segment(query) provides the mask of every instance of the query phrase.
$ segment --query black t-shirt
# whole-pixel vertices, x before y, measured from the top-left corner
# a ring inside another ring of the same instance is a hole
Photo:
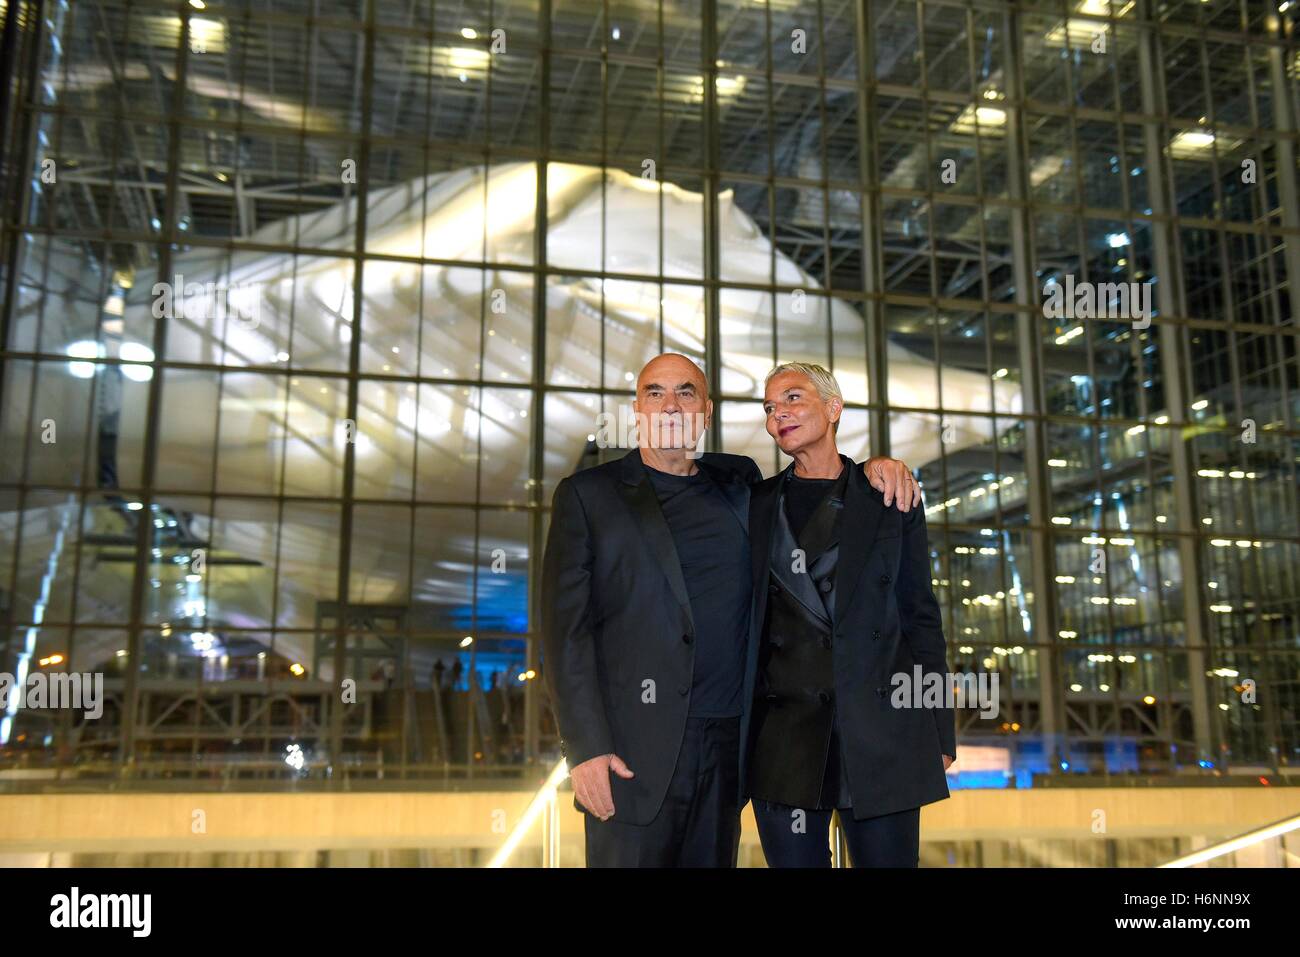
[[[688,593],[695,630],[694,672],[689,712],[691,717],[733,717],[742,714],[743,681],[750,601],[752,591],[748,537],[738,517],[710,476],[703,469],[687,477],[645,467],[671,532]]]
[[[802,478],[791,472],[787,481],[784,492],[785,510],[792,534],[798,538],[807,522],[825,497],[839,479]]]

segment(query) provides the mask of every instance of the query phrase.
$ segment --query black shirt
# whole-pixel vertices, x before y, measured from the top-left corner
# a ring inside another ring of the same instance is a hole
[[[788,477],[784,492],[785,510],[792,534],[798,539],[805,525],[827,494],[839,479],[801,478],[792,471]]]
[[[645,467],[672,535],[686,586],[695,627],[694,666],[689,717],[732,717],[741,715],[750,600],[752,591],[748,537],[742,523],[710,476],[702,469],[687,477]]]

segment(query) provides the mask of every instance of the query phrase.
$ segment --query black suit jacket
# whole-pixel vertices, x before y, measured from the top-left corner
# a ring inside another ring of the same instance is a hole
[[[923,674],[948,674],[940,608],[933,594],[924,509],[916,507],[906,514],[884,506],[882,493],[870,487],[860,468],[853,468],[847,482],[834,589],[832,647],[835,697],[854,818],[872,817],[919,806],[949,797],[941,754],[956,755],[954,714],[952,708],[895,708],[893,675],[906,674],[911,679],[918,664]],[[779,474],[752,489],[750,511],[751,553],[754,583],[745,691],[746,700],[752,703],[769,588],[770,552],[781,478]],[[752,706],[742,720],[742,782],[747,780]]]
[[[557,485],[543,564],[540,602],[544,673],[560,732],[562,749],[571,768],[593,757],[614,752],[636,775],[629,780],[610,775],[617,820],[644,825],[653,820],[661,805],[680,750],[690,701],[694,662],[694,629],[687,590],[672,537],[637,449],[621,458],[574,474]],[[750,485],[763,478],[755,462],[744,456],[706,452],[696,463],[716,481],[742,524],[748,526]]]

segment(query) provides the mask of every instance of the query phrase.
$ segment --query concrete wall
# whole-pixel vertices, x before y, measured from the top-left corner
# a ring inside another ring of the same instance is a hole
[[[143,855],[220,864],[219,856],[235,852],[230,862],[314,866],[320,863],[369,866],[379,863],[482,864],[518,822],[532,796],[526,792],[0,794],[0,866],[44,865],[87,861],[85,855],[113,855],[95,863],[140,863]],[[923,808],[922,842],[1083,842],[1100,839],[1185,838],[1184,851],[1300,812],[1300,788],[1196,787],[957,791],[951,799]],[[581,863],[582,821],[567,791],[561,793],[561,846],[564,863]],[[761,860],[751,810],[745,809],[741,861]],[[537,864],[541,830],[536,823],[522,843],[516,863]],[[423,857],[398,854],[390,860],[383,855],[406,850],[424,852]]]

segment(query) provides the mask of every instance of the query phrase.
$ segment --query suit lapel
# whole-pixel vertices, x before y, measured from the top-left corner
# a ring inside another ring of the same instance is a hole
[[[779,484],[773,490],[751,491],[750,553],[754,586],[754,607],[761,610],[766,603],[770,569],[770,549],[775,530],[776,508],[779,498]],[[755,615],[754,619],[760,628],[762,623],[757,620],[762,615]]]
[[[842,621],[861,577],[874,543],[884,511],[883,503],[869,493],[869,486],[861,466],[849,461],[850,471],[845,496],[835,593],[835,620]]]
[[[808,564],[808,558],[806,550],[804,556],[804,570],[797,572],[792,569],[794,548],[803,548],[796,540],[790,528],[783,504],[783,494],[778,497],[774,526],[776,530],[771,558],[771,574],[816,618],[829,625],[831,620]]]
[[[749,486],[732,471],[721,469],[701,458],[698,462],[699,467],[709,475],[723,495],[728,505],[737,518],[747,535],[749,530]]]
[[[621,495],[631,512],[647,547],[666,577],[673,594],[685,611],[693,631],[694,623],[679,557],[676,551],[671,532],[664,517],[655,491],[646,474],[638,450],[632,450],[623,459],[623,474],[619,489]]]

